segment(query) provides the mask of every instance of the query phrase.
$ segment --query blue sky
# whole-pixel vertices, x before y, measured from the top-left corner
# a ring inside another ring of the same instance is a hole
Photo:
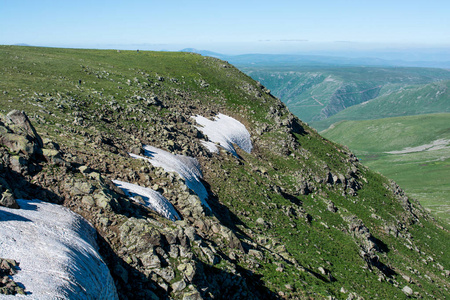
[[[331,50],[359,50],[395,48],[450,48],[450,0],[436,0],[416,1],[392,0],[388,1],[348,0],[269,1],[263,0],[195,1],[163,1],[133,1],[57,0],[0,0],[0,44],[12,44],[23,43],[42,46],[168,50],[177,50],[189,47],[231,54],[244,53],[290,53]]]

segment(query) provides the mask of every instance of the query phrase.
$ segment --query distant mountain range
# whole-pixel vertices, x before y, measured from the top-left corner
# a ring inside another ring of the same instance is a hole
[[[251,66],[266,67],[271,67],[275,66],[280,67],[311,66],[375,66],[420,67],[443,68],[450,68],[450,61],[414,61],[395,59],[390,60],[373,57],[350,57],[326,55],[276,54],[254,54],[228,55],[206,50],[200,50],[192,48],[185,48],[180,52],[190,52],[225,60],[239,67],[247,67]]]

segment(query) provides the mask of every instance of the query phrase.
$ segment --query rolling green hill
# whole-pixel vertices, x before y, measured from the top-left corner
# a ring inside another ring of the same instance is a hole
[[[0,204],[14,222],[31,222],[15,215],[16,199],[38,199],[64,206],[88,220],[96,230],[99,251],[113,278],[120,299],[365,299],[449,298],[450,293],[449,225],[434,219],[415,199],[410,199],[396,183],[362,165],[348,149],[326,139],[296,117],[263,86],[225,61],[189,53],[117,51],[0,46]],[[234,155],[213,141],[215,137],[237,130],[234,126],[218,129],[207,135],[193,117],[202,116],[208,124],[224,114],[250,135],[251,152],[236,147]],[[117,180],[136,185],[157,195],[179,215],[179,220],[167,219],[138,195],[132,198],[115,184]],[[180,163],[190,175],[160,166],[150,159],[159,153],[166,155],[165,163]],[[204,200],[189,183],[193,178],[205,189]],[[10,220],[0,220],[6,229]],[[18,209],[34,209],[32,205]],[[73,251],[69,255],[84,255]],[[211,152],[211,145],[219,149]]]
[[[335,124],[321,133],[329,139],[347,146],[354,151],[364,164],[388,177],[393,179],[405,188],[406,192],[413,197],[418,199],[422,204],[447,222],[450,222],[450,183],[448,179],[450,175],[450,113],[435,114],[389,118],[361,121],[345,121]]]
[[[395,91],[387,93],[370,101],[350,107],[324,120],[310,123],[318,130],[323,130],[327,128],[332,124],[344,120],[364,120],[413,115],[446,112],[450,112],[450,80],[423,85],[419,85],[407,86]]]
[[[437,81],[450,79],[450,71],[441,69],[417,68],[401,68],[389,67],[385,68],[373,67],[288,67],[281,68],[273,67],[259,67],[243,66],[240,68],[254,79],[259,81],[268,88],[287,105],[290,110],[301,119],[323,129],[322,119],[324,124],[332,124],[327,119],[355,105],[367,102],[380,97],[391,95],[408,90],[412,94],[414,89],[419,89],[423,87],[408,87],[412,85],[430,84]],[[439,88],[439,85],[428,87],[428,89]],[[435,109],[427,112],[438,112],[439,106]],[[424,96],[428,93],[424,91]]]

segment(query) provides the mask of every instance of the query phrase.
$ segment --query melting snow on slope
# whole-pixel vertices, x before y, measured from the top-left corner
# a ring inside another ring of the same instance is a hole
[[[146,158],[141,156],[130,153],[129,154],[132,158],[147,159],[154,167],[162,167],[167,172],[177,172],[185,181],[187,186],[197,194],[203,205],[210,209],[209,205],[206,201],[208,197],[208,193],[205,188],[200,179],[202,178],[202,173],[198,161],[194,158],[186,156],[173,154],[158,148],[147,145],[143,147]]]
[[[180,219],[179,215],[170,202],[163,196],[158,192],[153,190],[153,189],[142,187],[138,185],[116,180],[111,181],[126,193],[130,197],[134,200],[136,196],[140,196],[144,201],[145,205],[162,216],[170,220],[175,221]]]
[[[447,148],[450,144],[450,140],[442,139],[438,139],[429,144],[425,144],[420,146],[414,147],[408,147],[403,149],[403,150],[386,152],[384,153],[393,154],[403,154],[416,152],[437,150]]]
[[[95,239],[96,233],[90,224],[80,216],[61,206],[36,200],[16,200],[22,209],[11,209],[0,206],[0,257],[16,260],[19,264],[20,269],[13,279],[18,283],[23,284],[28,295],[23,297],[31,299],[118,299],[113,280],[106,265],[99,256]],[[7,298],[15,296],[2,296]]]
[[[202,141],[202,144],[206,146],[210,152],[218,152],[217,144],[221,144],[219,145],[233,154],[233,155],[237,156],[237,154],[233,144],[235,144],[248,153],[250,153],[252,149],[252,145],[250,137],[250,134],[242,123],[231,117],[219,113],[212,121],[202,116],[196,115],[198,116],[193,117],[200,126],[195,127],[207,136],[210,141]]]

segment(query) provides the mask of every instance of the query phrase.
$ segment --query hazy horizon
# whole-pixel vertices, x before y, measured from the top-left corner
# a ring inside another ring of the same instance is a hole
[[[231,55],[252,53],[273,54],[310,54],[360,57],[369,55],[385,59],[402,57],[407,60],[450,60],[450,18],[446,15],[450,10],[450,2],[442,0],[429,1],[381,0],[374,3],[352,0],[333,1],[329,0],[315,1],[244,1],[212,2],[204,0],[186,2],[176,1],[169,2],[136,0],[132,1],[37,1],[26,0],[19,1],[0,0],[0,25],[2,29],[0,44],[10,45],[23,43],[36,46],[72,48],[165,50],[174,52],[186,48],[193,48]]]

